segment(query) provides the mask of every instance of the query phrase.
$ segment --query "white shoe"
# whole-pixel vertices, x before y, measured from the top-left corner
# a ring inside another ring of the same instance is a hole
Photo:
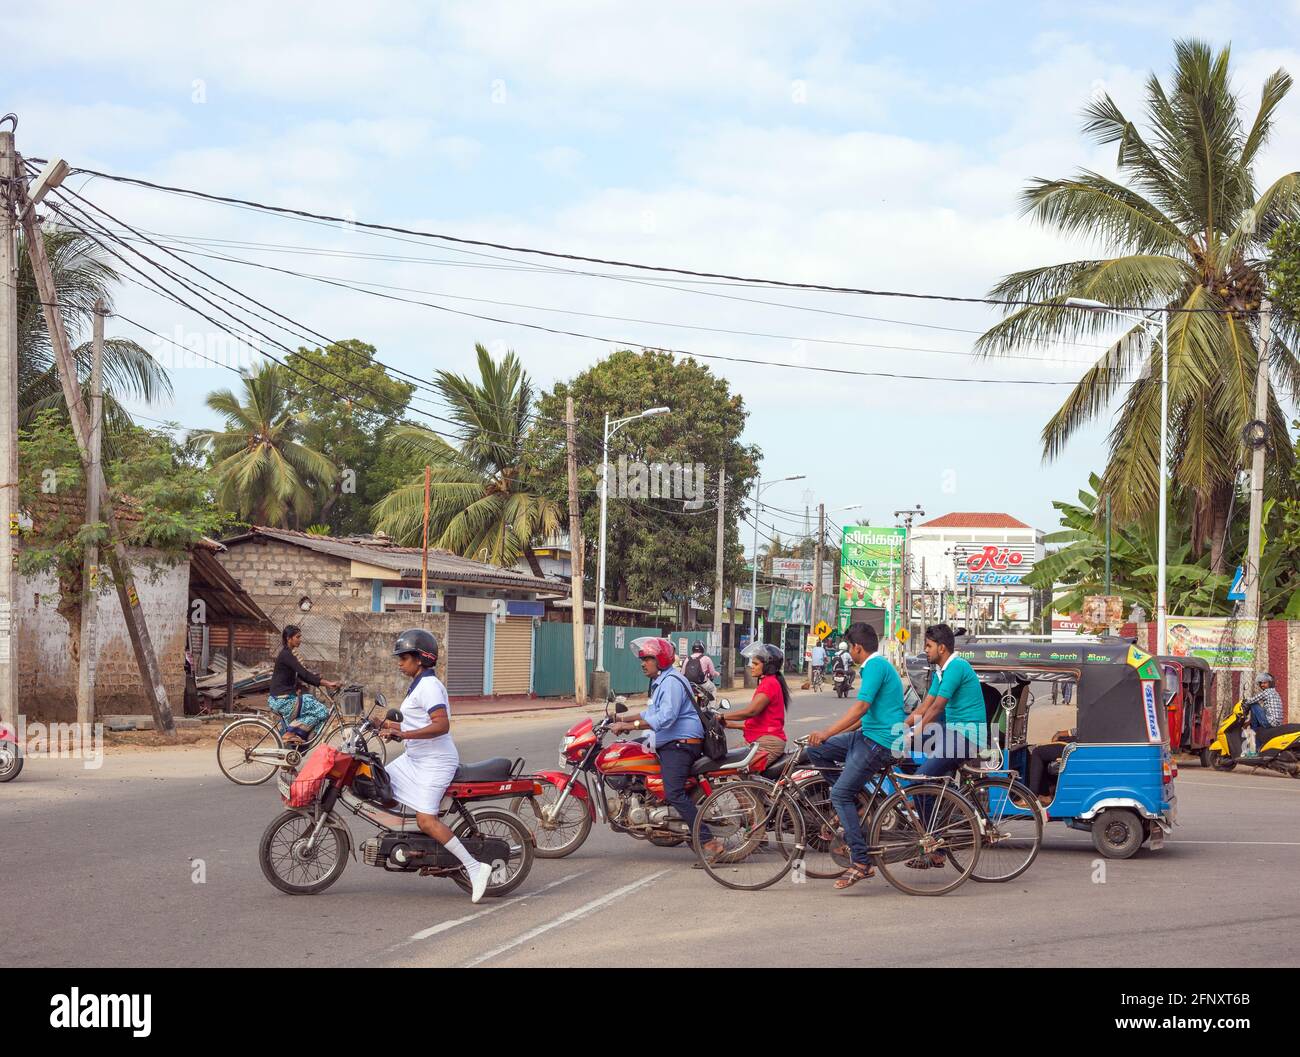
[[[486,863],[479,862],[471,875],[472,888],[471,897],[472,903],[477,904],[481,900],[485,893],[492,876],[492,867]]]

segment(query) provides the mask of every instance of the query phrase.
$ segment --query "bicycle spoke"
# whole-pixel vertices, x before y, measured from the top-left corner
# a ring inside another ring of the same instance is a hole
[[[801,851],[804,829],[800,811],[787,796],[773,794],[772,787],[759,782],[736,782],[725,784],[708,797],[700,807],[691,837],[708,874],[727,887],[752,890],[767,887],[785,875]],[[722,847],[721,852],[705,850],[702,846],[707,834]]]

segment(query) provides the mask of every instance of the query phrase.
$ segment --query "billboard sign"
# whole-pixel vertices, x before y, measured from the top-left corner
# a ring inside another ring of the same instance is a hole
[[[841,555],[841,581],[838,599],[840,628],[850,624],[853,609],[870,607],[888,610],[892,590],[894,597],[894,614],[886,613],[885,634],[890,637],[901,622],[902,594],[900,575],[902,552],[907,529],[901,527],[875,527],[864,525],[845,527]]]

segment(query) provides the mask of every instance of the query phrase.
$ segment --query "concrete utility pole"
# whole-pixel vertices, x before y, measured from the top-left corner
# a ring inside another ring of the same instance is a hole
[[[910,627],[911,619],[911,572],[909,564],[912,523],[916,516],[925,516],[925,512],[918,503],[914,508],[906,510],[895,510],[893,517],[903,519],[906,531],[903,542],[900,564],[903,610],[904,617],[901,623],[903,627]],[[894,616],[892,611],[893,601],[891,596],[891,611],[890,618],[892,623]],[[893,628],[891,632],[896,634],[897,628]]]
[[[18,509],[17,405],[18,383],[17,360],[17,289],[18,273],[15,231],[15,197],[11,191],[18,169],[13,130],[0,130],[0,722],[17,725],[17,638],[15,622],[18,596],[15,547]],[[16,128],[16,116],[6,115],[0,121],[11,120]]]
[[[1255,445],[1252,452],[1248,542],[1248,552],[1243,571],[1246,619],[1258,622],[1260,615],[1259,571],[1261,558],[1262,516],[1266,444],[1260,443]],[[1266,299],[1261,305],[1260,336],[1255,398],[1255,418],[1261,423],[1268,424],[1268,353],[1271,336],[1271,309]]]
[[[83,585],[79,655],[77,705],[77,722],[84,730],[95,721],[95,678],[97,643],[96,626],[98,587],[98,544],[92,541],[86,545],[83,563]],[[89,462],[87,476],[85,521],[89,525],[100,521],[102,466],[102,362],[104,331],[104,304],[101,297],[94,304],[92,351],[91,400],[91,432]]]
[[[820,608],[823,591],[822,578],[822,572],[824,557],[825,511],[824,503],[818,503],[818,527],[814,555],[813,583],[811,623],[815,626],[820,621]]]
[[[572,396],[566,398],[566,429],[569,520],[569,542],[571,569],[571,589],[575,701],[579,706],[587,703],[587,690],[584,627],[585,617],[583,551],[578,496],[576,453],[576,419]]]
[[[719,653],[718,660],[720,669],[726,671],[726,652],[722,645],[724,559],[725,541],[725,493],[726,485],[725,468],[718,468],[718,499],[717,506],[715,574],[713,611],[713,631]]]
[[[89,418],[79,386],[75,362],[57,301],[58,294],[44,244],[41,227],[35,211],[36,201],[29,199],[19,160],[15,199],[22,226],[70,420],[84,465],[89,469],[91,430]],[[175,733],[175,724],[169,700],[146,623],[143,616],[129,560],[119,532],[113,504],[109,502],[103,516],[113,545],[107,557],[113,575],[128,632],[141,674],[143,689],[152,711],[156,729],[167,734]],[[44,176],[36,189],[38,195],[58,184],[45,181]],[[105,492],[102,476],[99,472],[99,487]],[[47,173],[62,162],[52,162]]]

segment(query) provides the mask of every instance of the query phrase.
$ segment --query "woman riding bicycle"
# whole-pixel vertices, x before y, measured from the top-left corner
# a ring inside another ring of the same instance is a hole
[[[767,751],[769,764],[784,753],[787,739],[784,727],[789,698],[788,686],[783,674],[784,654],[777,646],[755,642],[741,652],[749,660],[749,673],[758,683],[749,706],[730,712],[721,718],[722,726],[742,727],[744,742],[751,744],[757,742],[760,747]]]
[[[323,680],[320,675],[304,667],[295,653],[302,640],[301,628],[288,624],[282,631],[282,648],[276,658],[269,691],[268,704],[279,716],[287,731],[284,740],[286,744],[300,743],[310,740],[313,732],[328,716],[328,708],[309,692],[298,693],[300,685],[321,686],[336,691],[342,683]]]

